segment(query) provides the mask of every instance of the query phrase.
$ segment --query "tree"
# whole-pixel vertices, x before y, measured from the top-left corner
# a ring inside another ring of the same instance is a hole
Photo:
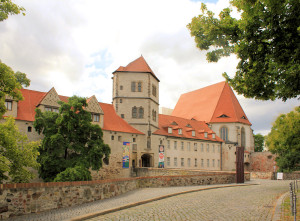
[[[223,75],[229,83],[239,94],[243,94],[246,97],[264,100],[273,100],[277,98],[281,99],[285,101],[290,98],[298,97],[300,93],[300,51],[299,47],[300,43],[300,0],[273,1],[267,0],[233,0],[229,3],[240,12],[241,18],[237,19],[232,17],[230,8],[226,8],[219,14],[219,18],[215,18],[213,13],[203,4],[201,8],[202,12],[198,17],[194,17],[188,27],[192,36],[194,36],[197,47],[201,50],[207,50],[207,60],[211,62],[217,62],[222,56],[228,56],[233,53],[240,59],[235,75],[232,79],[225,72]]]
[[[16,15],[21,13],[21,11],[24,16],[25,14],[25,10],[24,8],[17,5],[11,2],[13,1],[10,0],[1,0],[0,3],[0,21],[2,21],[8,18],[9,15]]]
[[[271,131],[268,135],[266,139],[266,143],[268,147],[271,152],[277,154],[276,161],[280,171],[291,171],[300,169],[300,107],[298,107],[294,110],[287,114],[281,114],[276,120],[273,124]]]
[[[29,182],[29,180],[33,178],[34,174],[28,170],[28,166],[29,167],[37,169],[39,165],[36,160],[38,153],[39,142],[29,142],[27,136],[20,133],[12,117],[8,117],[4,123],[0,124],[0,183],[3,183],[3,181],[9,180],[14,183]]]
[[[86,99],[74,96],[68,99],[68,103],[58,102],[61,106],[58,113],[46,111],[47,112],[41,112],[38,108],[36,111],[34,126],[37,132],[44,135],[41,146],[38,161],[41,165],[39,172],[40,177],[47,181],[60,181],[89,180],[91,179],[89,169],[98,170],[102,167],[102,160],[107,164],[110,153],[110,147],[102,140],[103,134],[101,128],[97,125],[91,123],[91,114],[84,109],[87,107]]]
[[[259,134],[255,134],[254,137],[255,148],[255,152],[261,152],[263,151],[264,143],[264,136],[258,133]]]

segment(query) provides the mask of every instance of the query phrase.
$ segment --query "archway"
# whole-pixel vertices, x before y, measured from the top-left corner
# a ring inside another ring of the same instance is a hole
[[[142,161],[142,167],[151,167],[151,155],[147,154],[143,154],[141,157]]]

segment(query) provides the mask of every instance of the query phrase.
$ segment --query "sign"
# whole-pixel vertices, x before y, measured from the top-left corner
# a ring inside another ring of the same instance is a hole
[[[279,172],[277,174],[277,180],[283,180],[283,173]]]
[[[163,145],[159,145],[159,161],[158,168],[164,168],[164,146]]]
[[[123,142],[123,168],[129,168],[129,157],[130,153],[129,150],[130,142]]]

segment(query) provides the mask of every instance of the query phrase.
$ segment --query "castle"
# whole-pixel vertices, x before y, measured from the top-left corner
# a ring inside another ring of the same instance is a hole
[[[132,168],[150,167],[157,168],[176,168],[194,170],[209,170],[213,171],[228,170],[235,170],[236,146],[245,147],[244,157],[245,169],[249,167],[250,155],[254,150],[254,140],[251,124],[230,87],[225,81],[194,91],[181,95],[171,115],[159,114],[159,80],[142,56],[125,66],[120,66],[113,74],[113,87],[112,104],[98,102],[95,95],[87,99],[87,110],[91,113],[93,123],[99,125],[103,131],[103,139],[111,148],[110,164],[103,167],[99,173],[93,173],[93,179],[105,179],[121,177],[131,177]],[[42,92],[25,89],[21,89],[24,99],[18,102],[7,97],[5,102],[7,109],[5,116],[13,116],[20,131],[25,132],[30,140],[38,140],[43,138],[33,129],[33,124],[36,108],[46,111],[58,112],[60,105],[56,102],[61,101],[67,102],[68,97],[59,95],[54,88],[47,92]]]

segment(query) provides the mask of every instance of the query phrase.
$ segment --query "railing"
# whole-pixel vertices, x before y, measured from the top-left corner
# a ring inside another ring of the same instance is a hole
[[[298,189],[298,181],[300,184],[300,180],[296,180],[292,181],[289,185],[290,189],[290,202],[292,215],[294,216],[294,221],[296,221],[297,205],[296,207],[297,203],[297,194],[296,196]]]

